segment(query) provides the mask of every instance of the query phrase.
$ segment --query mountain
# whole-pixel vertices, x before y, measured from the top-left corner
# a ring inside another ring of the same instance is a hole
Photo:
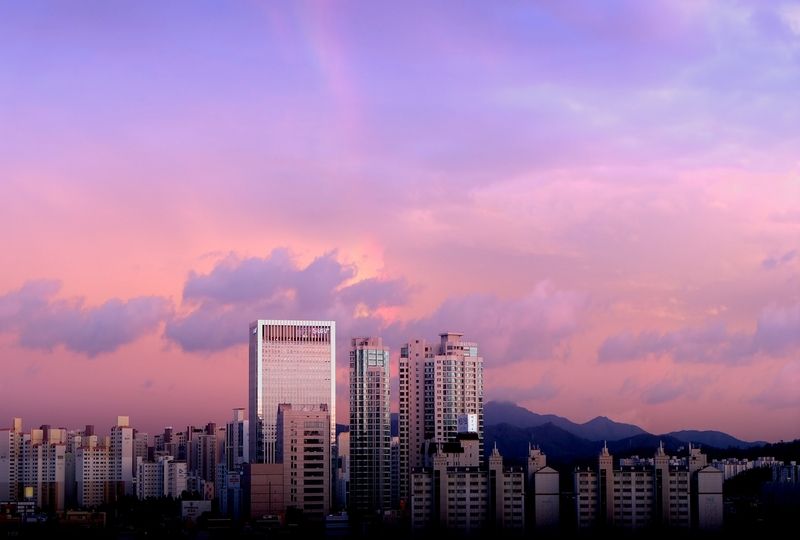
[[[522,464],[527,457],[529,444],[538,445],[547,456],[549,463],[571,463],[576,461],[587,460],[597,456],[602,444],[596,441],[590,441],[574,435],[550,422],[542,425],[529,427],[521,427],[503,423],[484,426],[484,448],[486,455],[490,454],[495,444],[503,457],[511,463]]]
[[[615,441],[608,442],[608,446],[609,452],[617,457],[622,457],[636,455],[645,458],[652,457],[656,449],[662,443],[667,454],[677,454],[682,447],[685,454],[687,443],[676,438],[666,435],[656,435],[645,433]]]
[[[708,430],[704,431],[692,430],[682,430],[668,433],[665,436],[670,436],[686,443],[699,443],[700,445],[709,446],[721,449],[734,448],[748,448],[766,445],[767,441],[758,441],[750,442],[741,440],[722,432]]]
[[[612,441],[619,440],[648,433],[640,427],[630,424],[616,422],[604,416],[599,416],[583,424],[580,424],[578,430],[575,434],[590,440],[603,440]]]
[[[510,402],[494,401],[489,401],[484,406],[484,425],[492,425],[504,423],[514,426],[521,427],[533,427],[545,424],[549,422],[555,425],[564,424],[577,425],[565,418],[550,414],[542,415],[532,412],[527,409]]]
[[[484,405],[484,425],[487,426],[495,424],[504,423],[523,428],[534,427],[550,423],[578,437],[592,441],[598,441],[605,440],[612,441],[647,433],[647,432],[637,426],[613,421],[605,417],[599,416],[583,424],[575,423],[563,417],[551,414],[541,415],[510,402],[490,401]]]

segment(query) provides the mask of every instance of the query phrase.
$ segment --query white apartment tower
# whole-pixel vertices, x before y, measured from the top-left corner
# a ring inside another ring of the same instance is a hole
[[[441,333],[438,345],[432,345],[419,338],[401,347],[399,373],[399,394],[400,414],[399,418],[400,454],[400,498],[407,501],[411,469],[430,465],[428,457],[433,454],[429,449],[433,443],[440,444],[451,440],[458,432],[458,420],[461,415],[477,415],[477,432],[482,457],[483,433],[483,359],[479,356],[477,343],[463,341],[461,333]]]
[[[335,321],[259,320],[249,325],[249,427],[250,461],[256,463],[276,463],[277,421],[279,404],[325,404],[331,418],[335,419]],[[329,444],[335,444],[335,420],[330,423]]]
[[[24,484],[26,492],[26,498],[29,494],[38,507],[54,512],[64,510],[65,500],[65,474],[66,430],[62,429],[53,429],[48,426],[43,426],[39,429],[33,429],[30,434],[24,436],[23,449],[23,458]]]
[[[111,428],[110,460],[109,478],[112,494],[117,499],[120,495],[134,495],[134,477],[135,467],[134,430],[129,424],[129,416],[118,416],[116,425]]]
[[[77,451],[75,460],[77,491],[77,502],[80,507],[92,507],[105,503],[107,497],[110,462],[109,455],[109,448],[101,443],[96,435],[82,437],[81,446]]]

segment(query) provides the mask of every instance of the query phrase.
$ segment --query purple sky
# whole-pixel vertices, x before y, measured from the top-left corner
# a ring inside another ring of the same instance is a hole
[[[775,1],[573,1],[334,3],[98,2],[71,4],[31,1],[0,4],[0,228],[0,426],[21,414],[29,424],[110,426],[120,413],[145,430],[228,419],[230,408],[246,406],[247,324],[252,318],[334,318],[341,342],[356,333],[382,334],[395,355],[404,340],[458,330],[480,343],[485,362],[486,399],[511,399],[540,413],[553,412],[581,422],[601,414],[657,432],[686,428],[723,430],[741,438],[779,440],[800,435],[800,3]],[[339,348],[340,421],[346,421],[346,356]]]

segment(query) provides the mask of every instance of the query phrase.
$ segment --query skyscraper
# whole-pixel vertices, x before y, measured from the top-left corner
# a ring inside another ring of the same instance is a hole
[[[259,320],[250,324],[249,345],[249,438],[251,463],[275,463],[276,453],[278,404],[325,404],[332,420],[335,418],[335,321]],[[330,444],[335,444],[335,420],[330,421]]]
[[[479,356],[477,343],[462,341],[463,333],[441,333],[438,346],[430,345],[424,340],[417,339],[401,347],[399,372],[400,436],[400,498],[407,501],[411,468],[427,466],[426,459],[432,454],[431,445],[445,443],[458,433],[458,419],[460,415],[477,415],[477,431],[482,457],[483,434],[483,359]]]
[[[367,512],[390,509],[391,505],[391,444],[389,348],[383,346],[382,338],[352,338],[350,354],[350,476],[349,509],[354,512]]]

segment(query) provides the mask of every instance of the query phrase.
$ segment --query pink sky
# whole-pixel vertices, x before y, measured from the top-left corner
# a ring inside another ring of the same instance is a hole
[[[602,414],[658,433],[679,429],[718,429],[746,439],[786,440],[800,436],[800,33],[800,8],[796,2],[655,1],[609,0],[590,4],[543,0],[527,2],[374,5],[364,1],[337,5],[188,2],[83,3],[80,7],[16,2],[0,6],[0,303],[0,427],[21,415],[28,425],[111,426],[117,414],[127,414],[141,430],[225,420],[247,401],[247,323],[254,318],[334,318],[342,346],[355,333],[382,334],[395,355],[404,340],[461,330],[482,347],[486,399],[510,399],[539,413],[556,413],[581,422]],[[339,347],[339,421],[346,422],[346,348]]]

